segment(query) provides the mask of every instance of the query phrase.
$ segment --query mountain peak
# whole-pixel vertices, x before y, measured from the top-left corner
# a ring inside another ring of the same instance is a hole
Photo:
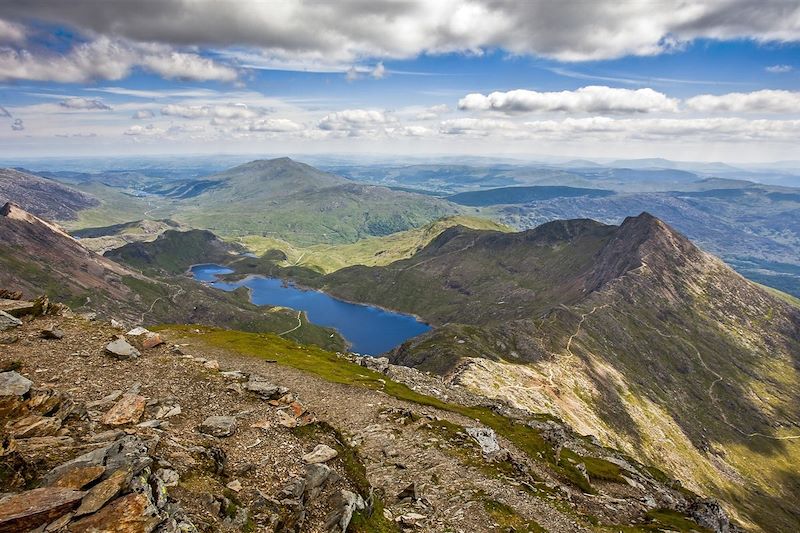
[[[62,229],[62,228],[55,224],[44,220],[32,214],[13,202],[9,201],[0,209],[0,216],[4,217],[10,220],[15,220],[42,227],[70,240],[74,241],[76,240]]]

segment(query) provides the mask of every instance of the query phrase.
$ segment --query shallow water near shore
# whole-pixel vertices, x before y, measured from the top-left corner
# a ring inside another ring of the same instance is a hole
[[[195,279],[222,290],[231,291],[241,287],[249,288],[252,302],[257,305],[282,306],[305,312],[311,322],[318,325],[335,328],[351,345],[351,351],[369,355],[378,355],[399,345],[406,340],[427,331],[431,328],[410,315],[388,311],[374,306],[346,302],[319,291],[301,289],[280,279],[261,276],[250,276],[240,281],[232,283],[221,281],[217,275],[233,273],[231,269],[212,264],[194,265],[190,270]]]

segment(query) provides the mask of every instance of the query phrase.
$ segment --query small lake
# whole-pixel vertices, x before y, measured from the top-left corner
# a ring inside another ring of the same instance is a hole
[[[392,349],[410,338],[428,331],[430,327],[409,315],[387,311],[377,307],[346,302],[335,298],[319,291],[301,289],[280,279],[261,276],[250,276],[238,282],[229,283],[219,280],[218,275],[232,273],[232,270],[218,265],[206,264],[192,266],[191,271],[195,279],[225,291],[232,291],[240,287],[250,288],[251,302],[257,305],[282,306],[305,312],[312,323],[336,329],[351,345],[351,350],[360,354],[378,355]]]

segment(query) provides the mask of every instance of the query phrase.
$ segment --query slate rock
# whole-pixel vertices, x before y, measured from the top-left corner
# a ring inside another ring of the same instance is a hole
[[[146,398],[142,396],[135,394],[126,393],[118,400],[112,408],[103,415],[101,422],[106,425],[116,426],[137,423],[141,418],[144,412],[146,405]]]
[[[56,327],[51,328],[47,328],[40,331],[40,337],[44,339],[57,340],[64,338],[64,332],[60,329]]]
[[[493,429],[489,428],[466,428],[467,434],[475,440],[479,445],[484,454],[489,455],[494,453],[500,450],[500,446],[496,439],[496,435]]]
[[[279,398],[287,393],[288,389],[259,379],[255,379],[251,378],[245,385],[246,390],[253,393],[266,400],[271,400]]]
[[[70,532],[75,533],[85,533],[105,531],[112,531],[116,533],[151,533],[162,521],[157,510],[147,496],[134,492],[116,499],[95,513],[74,522],[70,526]]]
[[[141,355],[139,351],[123,339],[116,339],[108,344],[105,349],[107,353],[112,357],[125,360],[138,358]]]
[[[75,512],[75,516],[80,516],[96,512],[98,510],[121,491],[123,487],[129,480],[129,472],[125,469],[118,469],[108,478],[91,488],[83,498],[79,507]]]
[[[29,392],[33,383],[32,381],[14,371],[9,371],[0,373],[0,396],[23,396]]]
[[[55,487],[43,487],[8,496],[0,500],[0,532],[4,533],[28,531],[42,525],[48,524],[74,509],[86,493],[67,488]]]
[[[19,319],[4,311],[0,310],[0,331],[3,331],[23,325]]]
[[[205,419],[198,429],[202,433],[217,437],[226,437],[234,434],[236,429],[236,421],[234,417],[230,416],[210,416]]]
[[[96,480],[106,471],[105,467],[101,465],[95,465],[91,466],[79,466],[65,471],[52,482],[51,486],[55,487],[68,488],[79,490]]]
[[[303,461],[308,464],[323,463],[331,460],[338,456],[338,452],[334,449],[324,444],[320,444],[315,447],[313,451],[302,456]]]

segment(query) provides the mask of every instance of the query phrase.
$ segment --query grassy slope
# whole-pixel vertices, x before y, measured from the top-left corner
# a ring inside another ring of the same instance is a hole
[[[305,247],[299,247],[278,239],[254,235],[248,235],[235,240],[259,256],[273,250],[278,250],[286,256],[285,261],[278,261],[278,265],[283,267],[296,266],[304,267],[326,274],[352,265],[382,266],[411,257],[429,243],[445,229],[458,225],[474,229],[501,231],[511,231],[508,227],[483,218],[461,215],[438,220],[419,228],[408,230],[379,237],[366,238],[351,244],[329,245],[324,244]]]

